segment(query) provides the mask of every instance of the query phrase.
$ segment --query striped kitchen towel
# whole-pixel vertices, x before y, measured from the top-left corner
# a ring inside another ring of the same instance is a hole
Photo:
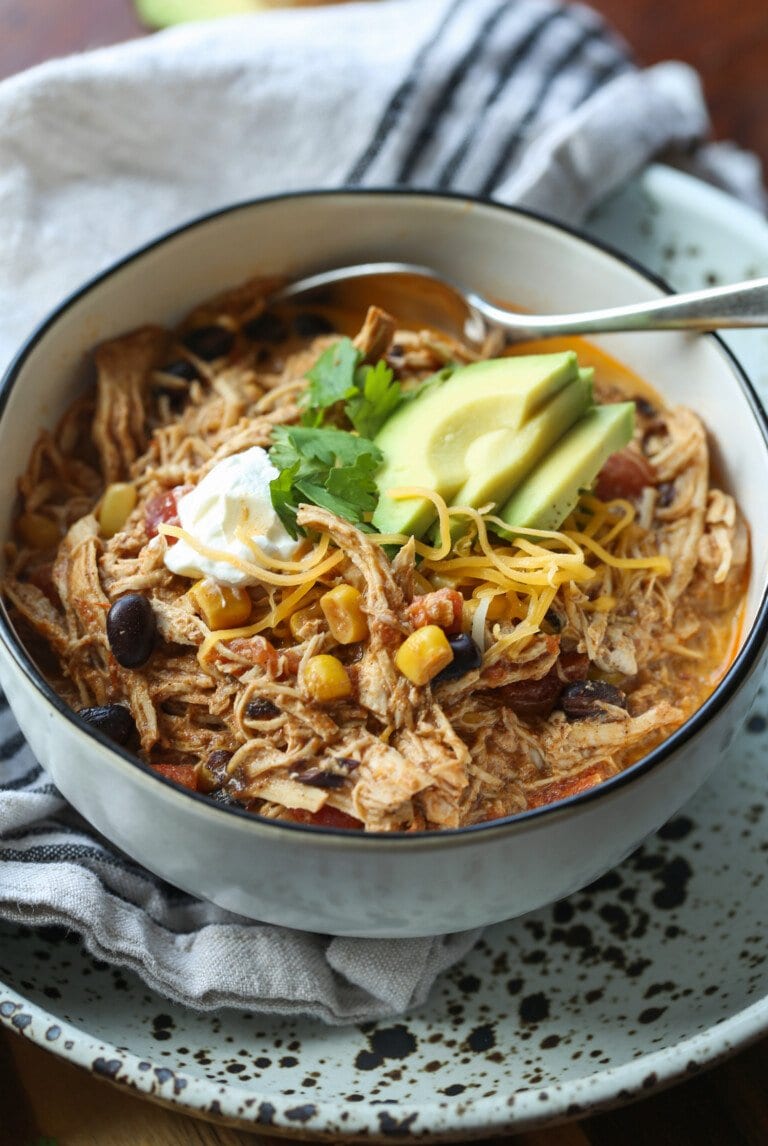
[[[235,200],[312,187],[404,185],[445,189],[521,204],[573,222],[658,153],[689,154],[707,134],[707,118],[696,75],[683,64],[667,63],[642,72],[633,65],[626,49],[589,8],[547,0],[387,0],[381,3],[286,11],[182,27],[135,43],[47,64],[0,86],[0,365],[9,359],[23,337],[62,296],[115,259],[173,226]],[[2,926],[59,924],[81,933],[88,948],[101,958],[133,969],[158,991],[193,1007],[225,1006],[312,1014],[330,1022],[360,1021],[402,1011],[424,1000],[437,975],[471,947],[475,934],[393,942],[352,940],[301,934],[245,921],[171,888],[119,853],[69,809],[27,749],[5,701],[0,702],[0,915]],[[746,162],[747,180],[756,190],[755,169]]]

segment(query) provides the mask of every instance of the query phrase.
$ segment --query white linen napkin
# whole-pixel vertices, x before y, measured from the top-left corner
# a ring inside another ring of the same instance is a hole
[[[707,133],[707,118],[696,74],[674,62],[639,71],[599,17],[585,7],[546,0],[389,0],[334,8],[286,10],[175,29],[138,42],[50,63],[0,84],[0,367],[48,310],[83,281],[140,244],[205,211],[242,199],[301,188],[401,184],[465,191],[531,207],[572,222],[661,151],[686,158]],[[121,855],[68,808],[24,744],[5,701],[0,705],[0,917],[15,923],[64,925],[79,932],[94,955],[135,969],[155,990],[202,1010],[226,1006],[287,1013],[304,1012],[337,1023],[376,1019],[423,1002],[436,976],[471,947],[477,933],[407,941],[368,941],[305,934],[246,921],[171,888]],[[741,157],[741,189],[755,200],[760,194],[757,169]]]

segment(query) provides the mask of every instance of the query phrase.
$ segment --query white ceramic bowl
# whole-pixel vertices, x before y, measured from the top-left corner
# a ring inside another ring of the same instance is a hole
[[[717,339],[665,333],[603,337],[596,340],[660,390],[670,402],[693,406],[717,437],[714,454],[722,481],[734,493],[750,525],[753,553],[746,615],[739,652],[724,681],[701,709],[662,745],[625,772],[585,794],[502,821],[439,833],[397,836],[354,833],[271,822],[220,806],[163,780],[80,722],[43,681],[4,614],[0,618],[0,682],[34,751],[66,798],[114,844],[170,882],[243,915],[300,928],[345,935],[404,937],[454,931],[515,916],[570,893],[612,867],[677,810],[708,777],[753,699],[768,631],[768,434],[764,413],[739,367]],[[93,344],[147,322],[175,323],[195,304],[255,274],[294,276],[321,268],[382,258],[424,263],[496,297],[512,298],[532,310],[576,310],[654,298],[663,289],[625,260],[547,221],[512,210],[455,197],[395,192],[340,192],[296,195],[243,204],[193,223],[130,256],[68,299],[29,340],[8,372],[0,401],[0,535],[8,536],[16,484],[40,427],[51,426],[87,379],[86,356]]]

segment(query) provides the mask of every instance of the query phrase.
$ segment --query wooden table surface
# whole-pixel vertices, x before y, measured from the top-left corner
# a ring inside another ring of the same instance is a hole
[[[0,1033],[0,1146],[212,1146],[228,1146],[255,1141],[251,1133],[215,1126],[156,1106],[110,1086],[13,1035]],[[701,73],[717,136],[732,139],[756,152],[768,168],[768,5],[765,0],[677,0],[661,5],[658,0],[592,0],[592,4],[627,38],[641,64],[674,57],[691,62]],[[561,1127],[515,1136],[515,1146],[768,1146],[768,1040],[764,1040],[706,1074],[632,1106]],[[50,57],[143,35],[128,0],[0,0],[0,78]]]

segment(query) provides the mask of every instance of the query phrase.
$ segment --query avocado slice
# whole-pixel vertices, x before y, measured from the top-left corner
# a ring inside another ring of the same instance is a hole
[[[158,28],[187,21],[211,19],[223,16],[251,12],[267,7],[263,0],[135,0],[135,6],[140,20],[149,27]]]
[[[466,459],[470,476],[454,497],[454,504],[478,507],[490,503],[503,504],[525,476],[586,411],[591,402],[594,370],[580,370],[576,379],[569,383],[518,431],[497,429],[475,440],[468,449]]]
[[[400,407],[384,425],[375,440],[386,460],[376,476],[380,497],[372,522],[380,532],[423,535],[437,515],[433,504],[423,497],[397,501],[387,496],[388,489],[412,485],[433,489],[450,503],[470,477],[469,456],[481,459],[484,467],[497,469],[498,457],[484,448],[483,441],[489,434],[494,442],[501,432],[506,443],[542,411],[555,396],[580,378],[576,355],[571,351],[557,354],[511,357],[475,363],[457,370],[446,381]],[[513,486],[502,481],[495,501],[503,501]],[[559,425],[557,437],[567,426]]]
[[[581,490],[591,486],[603,464],[611,454],[625,446],[633,438],[635,403],[628,402],[592,407],[574,424],[546,458],[530,471],[501,510],[499,516],[512,527],[539,529],[557,529],[576,505]]]

